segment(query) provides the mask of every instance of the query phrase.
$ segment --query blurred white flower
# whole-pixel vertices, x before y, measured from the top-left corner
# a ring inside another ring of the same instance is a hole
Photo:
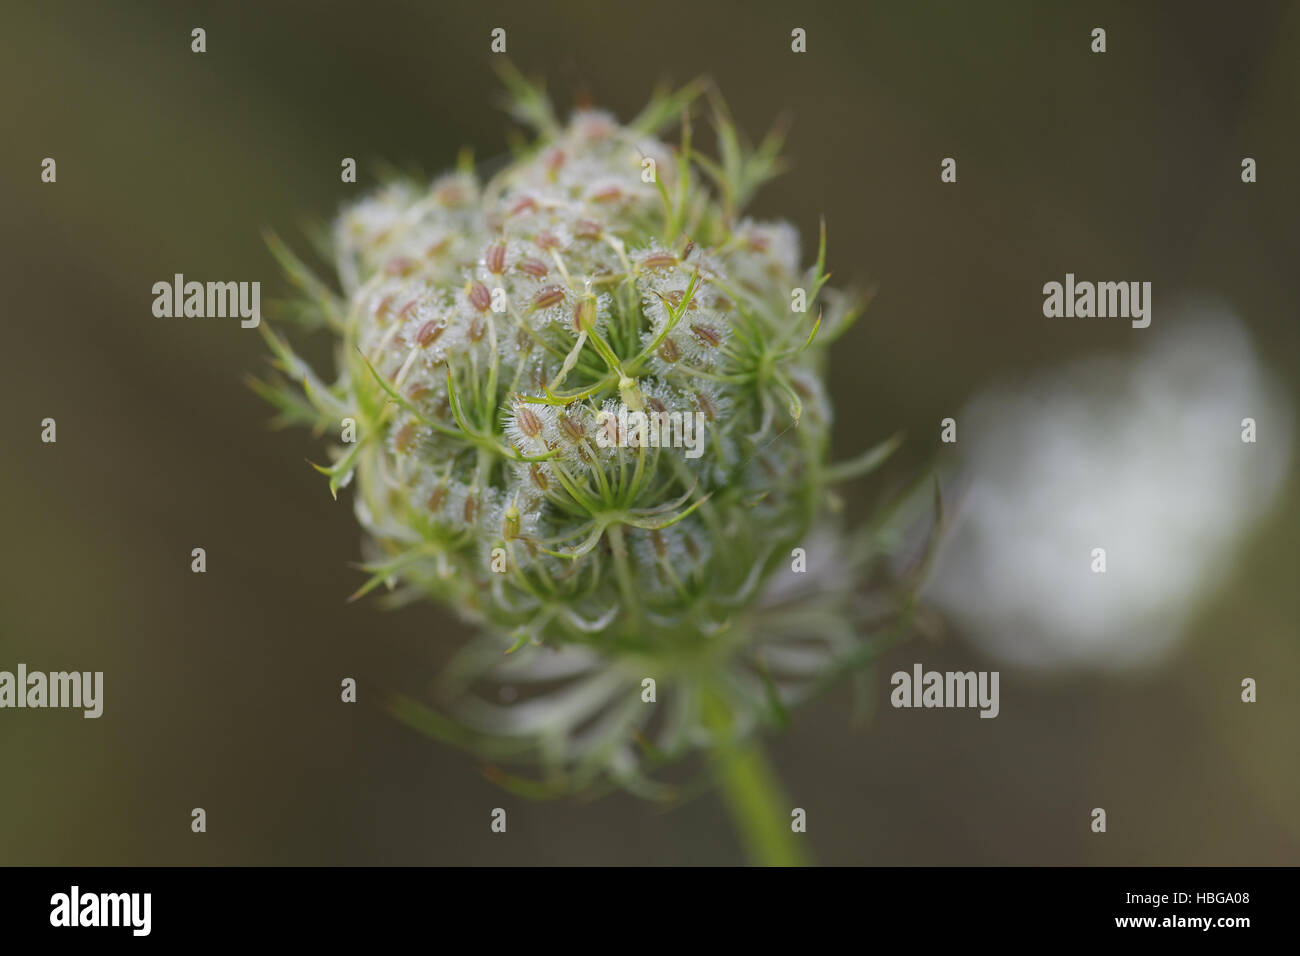
[[[1293,410],[1258,362],[1242,324],[1229,307],[1217,301],[1201,300],[1164,314],[1134,356],[1081,360],[1014,389],[994,388],[975,398],[956,420],[964,491],[924,596],[989,653],[1020,665],[1124,667],[1153,661],[1171,646],[1229,566],[1238,541],[1272,504],[1292,458]],[[1257,422],[1257,442],[1242,442],[1242,419]],[[1094,548],[1105,548],[1106,573],[1092,572]]]

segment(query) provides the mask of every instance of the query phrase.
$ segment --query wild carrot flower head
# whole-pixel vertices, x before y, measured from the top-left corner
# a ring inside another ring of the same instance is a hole
[[[373,550],[364,592],[383,584],[406,596],[433,596],[480,626],[483,635],[449,677],[461,719],[474,732],[514,740],[551,765],[632,781],[646,746],[666,754],[707,742],[695,726],[705,697],[738,727],[791,694],[782,670],[808,684],[853,644],[851,583],[823,590],[804,630],[762,603],[778,572],[786,575],[827,502],[830,405],[822,379],[827,347],[856,317],[855,301],[827,287],[825,229],[810,257],[790,224],[741,218],[754,189],[780,169],[775,134],[753,150],[742,143],[718,99],[713,112],[721,158],[702,155],[687,115],[699,86],[657,98],[627,126],[603,112],[583,109],[561,124],[540,92],[515,77],[516,113],[536,128],[536,141],[492,177],[482,182],[467,164],[426,186],[396,181],[342,211],[331,237],[341,294],[315,278],[275,240],[271,243],[337,340],[337,376],[331,384],[319,378],[264,324],[285,381],[263,387],[289,418],[342,438],[325,472],[334,491],[352,483],[356,513]],[[531,690],[508,705],[472,691],[484,675]],[[659,128],[679,120],[681,133],[674,147],[656,138]],[[776,637],[793,643],[782,651],[768,646]]]

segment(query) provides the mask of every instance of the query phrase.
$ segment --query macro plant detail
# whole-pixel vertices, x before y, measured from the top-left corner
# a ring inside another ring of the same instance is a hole
[[[339,215],[328,243],[338,286],[321,279],[272,235],[269,245],[303,295],[284,318],[334,339],[334,381],[319,376],[266,321],[261,324],[277,373],[253,386],[278,408],[280,424],[304,425],[337,439],[324,473],[332,494],[350,486],[366,542],[366,579],[354,598],[385,588],[390,605],[432,597],[475,625],[479,633],[441,677],[438,705],[394,694],[389,709],[415,727],[469,748],[491,763],[493,777],[518,793],[541,796],[614,786],[670,800],[684,792],[656,771],[691,752],[711,759],[753,854],[767,862],[795,862],[789,810],[753,739],[759,729],[783,724],[788,708],[869,661],[905,629],[919,568],[900,575],[887,513],[848,533],[833,516],[834,485],[874,470],[899,444],[892,437],[844,465],[830,463],[831,407],[824,380],[828,347],[856,321],[866,299],[829,286],[825,224],[809,266],[793,225],[752,219],[743,212],[757,188],[782,169],[779,132],[751,147],[740,137],[720,97],[702,82],[658,95],[626,126],[606,112],[583,107],[562,124],[541,89],[507,70],[513,113],[536,134],[497,173],[480,179],[469,157],[428,186],[396,177]],[[700,151],[691,114],[707,91],[717,158]],[[666,440],[669,423],[696,422],[694,454]],[[681,131],[674,146],[657,137],[673,125]],[[532,765],[531,775],[496,768]]]

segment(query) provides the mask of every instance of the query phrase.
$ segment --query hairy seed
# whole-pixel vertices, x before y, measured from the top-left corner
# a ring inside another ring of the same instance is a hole
[[[563,412],[559,417],[558,422],[561,429],[564,433],[572,442],[576,443],[580,442],[586,438],[586,432],[582,423],[567,412]]]
[[[394,436],[394,444],[397,451],[404,453],[408,452],[414,440],[416,433],[416,425],[412,422],[408,422],[401,427]]]
[[[446,324],[438,320],[429,320],[422,325],[418,331],[416,337],[417,345],[422,348],[427,347],[435,342],[445,332]]]
[[[713,422],[716,420],[717,410],[716,406],[712,401],[705,393],[697,391],[694,396],[700,410],[709,422]]]
[[[522,432],[528,437],[533,438],[538,436],[542,430],[542,423],[539,417],[530,409],[526,406],[518,406],[515,413],[516,423]]]
[[[539,291],[533,302],[533,309],[542,309],[551,307],[562,303],[565,296],[564,290],[557,286],[549,286]]]
[[[670,268],[677,265],[678,261],[676,257],[670,253],[655,253],[641,260],[640,265],[641,269],[657,269]]]
[[[548,273],[547,266],[541,261],[531,257],[521,259],[517,266],[520,270],[533,277],[539,279],[545,277]]]
[[[721,336],[717,331],[707,326],[692,323],[690,327],[693,332],[702,342],[711,347],[718,348],[721,343]]]
[[[480,312],[486,311],[490,307],[492,298],[491,293],[483,283],[475,282],[470,285],[467,297],[472,305]]]

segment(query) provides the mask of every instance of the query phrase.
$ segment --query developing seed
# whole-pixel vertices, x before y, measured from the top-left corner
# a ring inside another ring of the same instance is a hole
[[[520,270],[533,277],[539,279],[544,278],[548,273],[547,266],[539,260],[531,257],[521,259],[517,266]]]
[[[715,403],[703,392],[698,391],[693,394],[699,408],[709,422],[713,422],[716,420],[717,410]]]
[[[586,437],[585,428],[581,422],[572,416],[567,411],[560,414],[558,421],[560,427],[562,431],[572,442],[577,443],[583,441]]]
[[[475,282],[470,285],[467,296],[468,300],[478,311],[483,312],[487,310],[491,304],[491,294],[486,286],[479,282]]]
[[[416,338],[417,345],[422,348],[425,348],[437,341],[446,329],[445,323],[438,320],[429,320],[422,325],[417,333]]]
[[[394,437],[394,444],[397,451],[404,453],[409,451],[416,435],[416,425],[412,422],[406,422],[396,433]]]
[[[641,269],[658,269],[669,268],[677,265],[678,259],[670,253],[655,253],[641,260],[640,265]]]
[[[721,336],[717,331],[707,326],[698,324],[692,323],[690,327],[693,333],[705,344],[716,349],[721,343]]]
[[[680,351],[678,347],[671,338],[666,338],[659,347],[658,354],[663,361],[670,364],[676,363],[680,358]]]
[[[532,438],[536,437],[541,433],[543,425],[539,417],[526,406],[522,405],[516,407],[515,417],[517,425],[526,436]]]
[[[586,328],[594,327],[597,309],[595,298],[587,296],[578,301],[575,305],[572,317],[573,332],[579,332]]]
[[[538,310],[548,308],[562,303],[565,296],[564,290],[557,286],[548,286],[540,291],[535,298],[533,304],[533,308]]]
[[[490,273],[498,275],[503,274],[505,269],[505,264],[506,248],[505,244],[498,242],[489,247],[485,255],[485,266]]]

